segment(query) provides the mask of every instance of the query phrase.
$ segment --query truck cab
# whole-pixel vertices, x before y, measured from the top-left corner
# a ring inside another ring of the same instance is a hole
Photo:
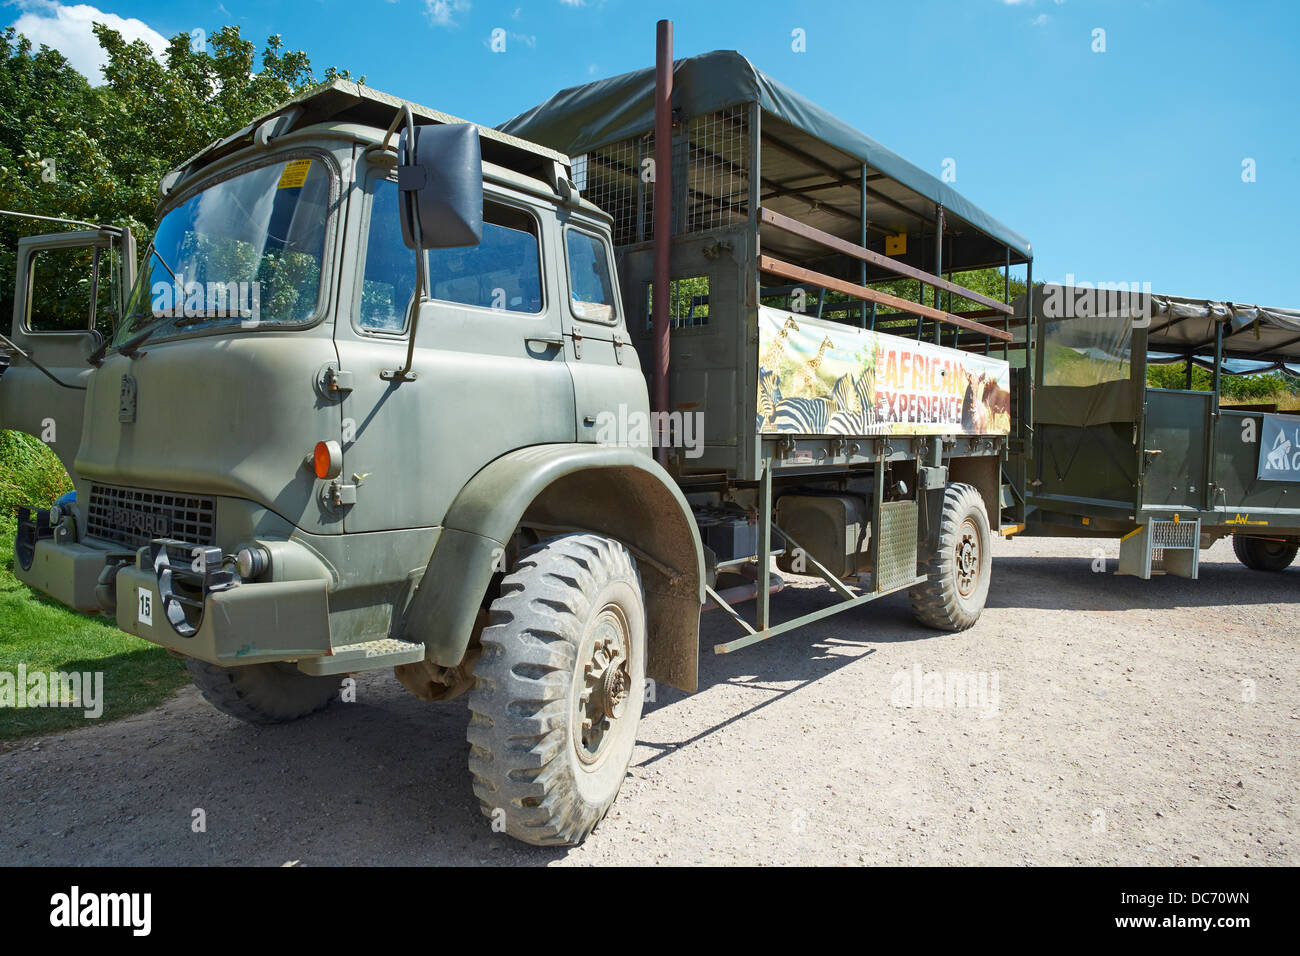
[[[114,324],[103,333],[34,327],[39,287],[24,278],[46,249],[76,248],[97,259],[106,235],[80,231],[31,241],[20,256],[10,369],[0,382],[0,425],[39,434],[46,418],[59,423],[59,451],[76,487],[75,502],[21,513],[16,573],[23,582],[80,611],[111,616],[119,628],[181,654],[204,695],[223,710],[256,723],[296,718],[328,704],[346,673],[388,667],[425,700],[454,696],[470,688],[493,604],[521,556],[547,539],[588,569],[603,562],[616,599],[596,608],[569,609],[588,687],[584,774],[598,774],[612,748],[620,780],[631,750],[604,741],[605,711],[639,710],[645,674],[693,690],[703,567],[699,537],[682,494],[645,447],[597,442],[597,417],[611,407],[649,412],[645,380],[629,354],[607,215],[576,194],[564,155],[341,80],[317,87],[206,149],[162,180],[157,228]],[[472,210],[472,232],[461,234],[424,208],[449,198]],[[586,834],[594,809],[551,826],[538,841]],[[456,155],[416,143],[457,140]],[[484,693],[485,724],[498,706]]]

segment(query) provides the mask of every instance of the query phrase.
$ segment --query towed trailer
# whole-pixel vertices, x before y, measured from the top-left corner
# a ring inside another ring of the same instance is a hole
[[[1032,460],[1015,460],[1008,469],[1028,510],[1026,534],[1121,539],[1118,573],[1147,578],[1161,572],[1196,579],[1200,550],[1229,535],[1239,561],[1254,570],[1279,571],[1292,563],[1300,540],[1300,409],[1279,408],[1277,404],[1223,404],[1223,376],[1277,372],[1300,375],[1300,311],[1151,293],[1128,288],[1080,288],[1050,285],[1034,289],[1032,304],[1037,340]],[[1147,385],[1148,366],[1173,363],[1185,366],[1185,389],[1152,388]],[[1192,390],[1194,368],[1211,372],[1211,390]],[[1018,314],[1027,314],[1030,299],[1017,299]]]
[[[98,338],[95,305],[50,324],[35,293],[70,249],[93,256],[112,245],[105,229],[32,240],[20,251],[10,366],[0,381],[0,425],[34,432],[55,416],[76,499],[20,513],[15,575],[36,589],[183,656],[195,684],[219,710],[254,724],[296,720],[330,704],[347,674],[387,668],[424,701],[468,695],[472,788],[492,826],[533,844],[582,841],[613,803],[626,773],[649,680],[696,690],[701,610],[729,613],[741,631],[723,653],[905,588],[922,623],[952,631],[973,625],[984,606],[991,570],[990,537],[1017,516],[1001,467],[1019,441],[1031,324],[1012,315],[1009,269],[1029,263],[1029,244],[941,183],[727,52],[673,62],[667,23],[661,24],[659,67],[568,91],[496,131],[339,79],[306,92],[194,156],[160,183],[159,225],[132,286],[133,260],[104,259],[124,304],[110,337]],[[838,599],[822,611],[773,625],[768,596],[782,587],[771,561],[784,572],[821,575]],[[952,273],[993,266],[1006,270],[1001,299],[961,287]],[[915,301],[877,287],[900,277],[918,288]]]

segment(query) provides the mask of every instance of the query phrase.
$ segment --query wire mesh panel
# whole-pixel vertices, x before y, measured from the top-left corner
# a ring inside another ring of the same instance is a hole
[[[654,137],[652,132],[641,136],[604,146],[573,159],[572,172],[575,184],[584,197],[608,213],[613,219],[612,239],[616,247],[650,240],[653,235],[653,171]]]
[[[701,232],[742,221],[748,216],[749,180],[749,140],[748,105],[742,105],[695,117],[688,126],[688,166],[685,232]]]
[[[749,179],[749,105],[742,105],[691,118],[683,136],[679,127],[675,132],[673,148],[674,202],[674,224],[677,232],[700,232],[743,221],[748,217]],[[654,237],[653,207],[655,183],[653,130],[641,135],[592,150],[573,159],[572,176],[583,196],[610,214],[613,220],[613,241],[617,247],[647,241]]]

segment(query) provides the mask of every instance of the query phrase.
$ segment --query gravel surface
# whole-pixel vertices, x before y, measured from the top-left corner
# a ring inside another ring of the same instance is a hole
[[[700,693],[688,696],[663,687],[647,707],[629,777],[610,815],[580,849],[535,849],[491,832],[469,789],[464,700],[427,705],[406,694],[387,671],[358,678],[358,700],[292,726],[256,730],[213,711],[191,687],[156,710],[117,722],[0,747],[0,864],[654,864],[735,863],[902,864],[1298,864],[1297,784],[1300,773],[1300,632],[1296,612],[1300,565],[1276,576],[1239,567],[1226,541],[1203,553],[1198,583],[1165,576],[1148,582],[1093,572],[1091,556],[1100,545],[1114,570],[1118,543],[1024,538],[998,544],[988,609],[975,629],[940,635],[912,624],[905,595],[894,595],[725,657],[710,652],[736,628],[717,613],[705,615]],[[802,581],[773,600],[778,619],[824,605],[831,593]],[[194,833],[197,808],[207,824]]]

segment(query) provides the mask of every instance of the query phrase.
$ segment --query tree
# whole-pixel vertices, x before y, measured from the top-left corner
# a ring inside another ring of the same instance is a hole
[[[160,63],[144,40],[127,42],[118,32],[96,23],[94,33],[108,57],[103,85],[96,87],[75,71],[61,54],[44,46],[34,53],[30,41],[9,27],[0,38],[0,209],[129,226],[143,245],[151,237],[158,184],[163,175],[214,141],[227,135],[317,82],[305,52],[286,50],[279,35],[269,37],[259,62],[253,42],[243,39],[237,26],[225,26],[201,44],[182,33],[172,38]],[[0,216],[0,315],[11,315],[17,238],[59,229],[51,224]],[[350,72],[327,68],[323,79],[352,79]]]

